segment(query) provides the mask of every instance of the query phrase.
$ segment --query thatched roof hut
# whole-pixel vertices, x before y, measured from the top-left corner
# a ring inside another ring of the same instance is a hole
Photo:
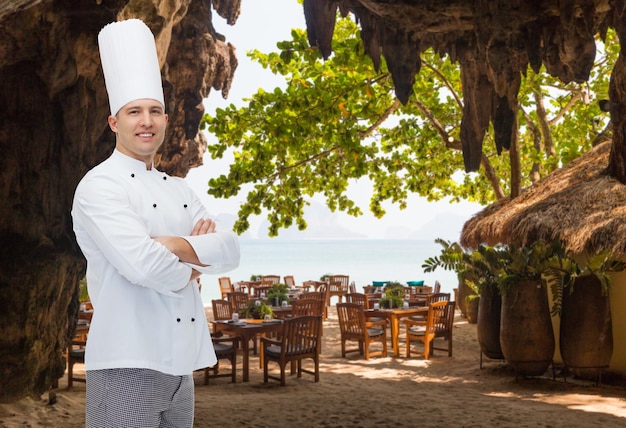
[[[626,255],[626,186],[605,173],[611,148],[611,142],[607,141],[595,147],[566,166],[552,173],[525,191],[515,199],[506,198],[497,202],[481,211],[464,224],[460,241],[463,246],[473,248],[481,244],[512,244],[522,245],[539,240],[561,240],[569,251],[576,254],[595,253],[609,248],[615,256]]]

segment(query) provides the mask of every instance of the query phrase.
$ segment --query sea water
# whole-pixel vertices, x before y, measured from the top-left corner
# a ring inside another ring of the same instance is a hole
[[[330,239],[308,240],[266,239],[240,239],[241,259],[239,267],[232,271],[216,276],[202,275],[202,298],[205,305],[210,305],[212,299],[219,299],[221,295],[217,277],[230,276],[231,282],[246,281],[253,275],[293,275],[298,285],[307,280],[319,280],[324,274],[342,274],[349,275],[349,282],[354,281],[358,292],[363,292],[363,286],[371,285],[373,281],[397,281],[404,284],[408,281],[424,280],[426,285],[434,285],[435,281],[440,281],[442,292],[450,292],[459,285],[455,272],[439,269],[429,273],[424,273],[422,265],[427,258],[440,255],[442,247],[433,241],[414,240],[364,239]]]

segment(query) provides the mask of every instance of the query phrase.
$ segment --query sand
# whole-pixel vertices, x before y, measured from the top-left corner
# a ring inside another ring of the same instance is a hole
[[[212,379],[208,386],[203,385],[202,372],[196,373],[196,390],[195,427],[204,427],[506,427],[626,427],[626,389],[622,382],[604,382],[598,386],[593,382],[546,375],[541,377],[516,379],[512,370],[502,361],[488,361],[479,369],[479,348],[476,339],[476,326],[458,315],[455,322],[453,357],[448,357],[446,352],[439,351],[428,361],[417,355],[409,359],[402,357],[373,358],[367,361],[356,353],[341,359],[339,333],[335,310],[333,306],[325,323],[320,383],[313,382],[313,377],[305,374],[300,378],[288,376],[285,388],[274,382],[264,384],[257,356],[251,357],[250,383],[241,383],[241,374],[236,385],[227,378]],[[44,394],[40,400],[26,399],[10,404],[0,404],[0,427],[59,427],[68,428],[84,426],[84,384],[78,383],[69,391],[64,377],[56,390],[56,404],[48,404],[49,394]],[[404,354],[405,345],[402,340],[400,354]],[[79,365],[75,367],[79,374],[84,367]]]

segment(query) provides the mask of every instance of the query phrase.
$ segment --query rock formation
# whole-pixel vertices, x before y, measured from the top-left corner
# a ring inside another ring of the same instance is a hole
[[[30,394],[39,395],[64,373],[64,362],[61,356],[76,322],[78,282],[84,274],[84,262],[73,236],[70,213],[74,188],[84,173],[109,155],[114,145],[114,136],[107,127],[108,103],[97,48],[97,35],[101,27],[112,21],[133,17],[142,18],[155,34],[162,70],[167,108],[170,118],[166,140],[158,154],[157,166],[173,175],[183,176],[193,167],[201,164],[206,145],[198,130],[203,111],[202,101],[214,89],[227,96],[237,62],[233,48],[212,27],[212,8],[232,25],[239,14],[240,0],[184,0],[4,0],[0,6],[0,161],[0,330],[0,400],[4,401]]]

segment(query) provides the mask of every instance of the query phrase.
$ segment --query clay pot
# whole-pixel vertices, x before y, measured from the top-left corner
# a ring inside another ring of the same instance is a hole
[[[613,339],[610,300],[608,295],[602,295],[602,288],[598,277],[589,275],[577,278],[571,289],[565,288],[563,292],[560,333],[560,349],[564,364],[575,374],[582,377],[597,377],[599,369],[608,368],[613,352]]]
[[[538,376],[544,374],[552,362],[555,348],[555,344],[547,293],[545,288],[540,280],[522,280],[510,286],[509,290],[502,295],[500,341],[503,354],[508,364],[512,366],[517,376]]]
[[[477,336],[481,351],[487,358],[494,359],[504,359],[500,342],[500,326],[502,299],[496,286],[484,286],[481,291],[481,295],[478,309],[477,332]]]

